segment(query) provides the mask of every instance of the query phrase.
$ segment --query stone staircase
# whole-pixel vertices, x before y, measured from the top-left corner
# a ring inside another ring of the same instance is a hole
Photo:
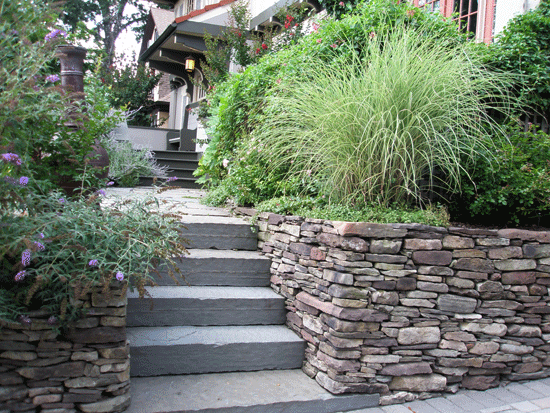
[[[197,178],[193,176],[193,172],[197,169],[199,160],[202,154],[194,151],[178,151],[174,150],[158,151],[159,150],[153,152],[155,159],[160,166],[168,166],[167,176],[179,178],[175,181],[171,182],[171,186],[178,186],[184,188],[202,188],[199,184],[196,183]],[[139,181],[140,186],[149,186],[153,184],[153,177],[141,176]]]
[[[334,396],[326,391],[301,371],[306,343],[292,331],[285,327],[286,313],[284,298],[275,293],[270,287],[270,260],[257,252],[257,238],[249,223],[239,219],[226,216],[207,216],[187,215],[184,220],[184,237],[190,240],[190,253],[180,265],[188,285],[179,286],[167,275],[157,279],[159,286],[148,288],[153,300],[137,299],[137,294],[129,294],[127,323],[131,352],[132,402],[129,413],[183,412],[258,412],[313,412],[318,413],[348,411],[376,405],[378,399],[370,395]]]

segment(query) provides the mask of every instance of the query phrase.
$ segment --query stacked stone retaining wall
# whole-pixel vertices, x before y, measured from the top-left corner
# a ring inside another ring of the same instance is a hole
[[[331,393],[380,393],[382,404],[435,396],[445,392],[455,392],[460,388],[485,390],[509,381],[536,379],[550,376],[550,312],[548,288],[550,284],[550,233],[511,229],[497,230],[433,227],[415,224],[378,224],[334,222],[262,213],[258,222],[261,251],[272,259],[272,287],[287,298],[287,325],[307,341],[305,372]]]
[[[98,291],[87,294],[80,303],[88,309],[86,316],[59,335],[47,321],[53,322],[49,315],[41,311],[30,313],[30,325],[15,323],[4,323],[0,325],[0,412],[21,412],[28,411],[58,413],[89,412],[115,412],[124,410],[130,404],[129,349],[126,338],[126,293],[120,286],[114,286],[109,295]]]

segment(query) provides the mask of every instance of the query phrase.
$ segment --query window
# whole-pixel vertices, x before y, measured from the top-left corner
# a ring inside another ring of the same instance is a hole
[[[439,0],[418,0],[418,7],[422,7],[435,12],[440,11],[441,1]]]
[[[477,32],[478,4],[478,0],[455,0],[454,3],[453,13],[457,13],[458,15],[457,19],[459,22],[459,26],[461,30],[470,32],[474,34],[474,37]]]
[[[472,33],[476,40],[488,43],[492,42],[493,32],[493,27],[495,8],[495,0],[413,0],[413,4],[418,7],[425,8],[433,12],[440,11],[445,17],[456,16],[454,19],[458,21],[460,29]]]

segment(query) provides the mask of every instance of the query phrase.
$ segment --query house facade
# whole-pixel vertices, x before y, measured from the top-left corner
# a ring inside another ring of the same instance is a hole
[[[170,132],[167,149],[178,150],[194,150],[192,141],[206,137],[193,111],[205,96],[208,87],[202,67],[205,60],[204,55],[207,50],[204,38],[205,31],[214,37],[221,35],[228,22],[230,7],[237,0],[154,0],[157,4],[170,7],[170,10],[152,9],[147,23],[139,60],[148,63],[149,67],[167,74],[170,93],[164,99],[169,101],[168,121],[165,126],[170,129],[182,131],[178,134]],[[322,10],[317,0],[251,0],[249,4],[250,20],[250,30],[261,32],[268,26],[279,24],[274,15],[283,7],[299,3],[306,3],[317,10]],[[229,67],[230,71],[238,69]]]

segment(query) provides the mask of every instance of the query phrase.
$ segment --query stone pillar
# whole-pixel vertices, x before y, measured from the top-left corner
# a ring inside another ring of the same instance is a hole
[[[83,74],[83,64],[87,51],[88,50],[82,47],[69,45],[62,45],[58,47],[56,55],[59,58],[61,66],[61,77],[62,87],[69,93],[84,93]]]

